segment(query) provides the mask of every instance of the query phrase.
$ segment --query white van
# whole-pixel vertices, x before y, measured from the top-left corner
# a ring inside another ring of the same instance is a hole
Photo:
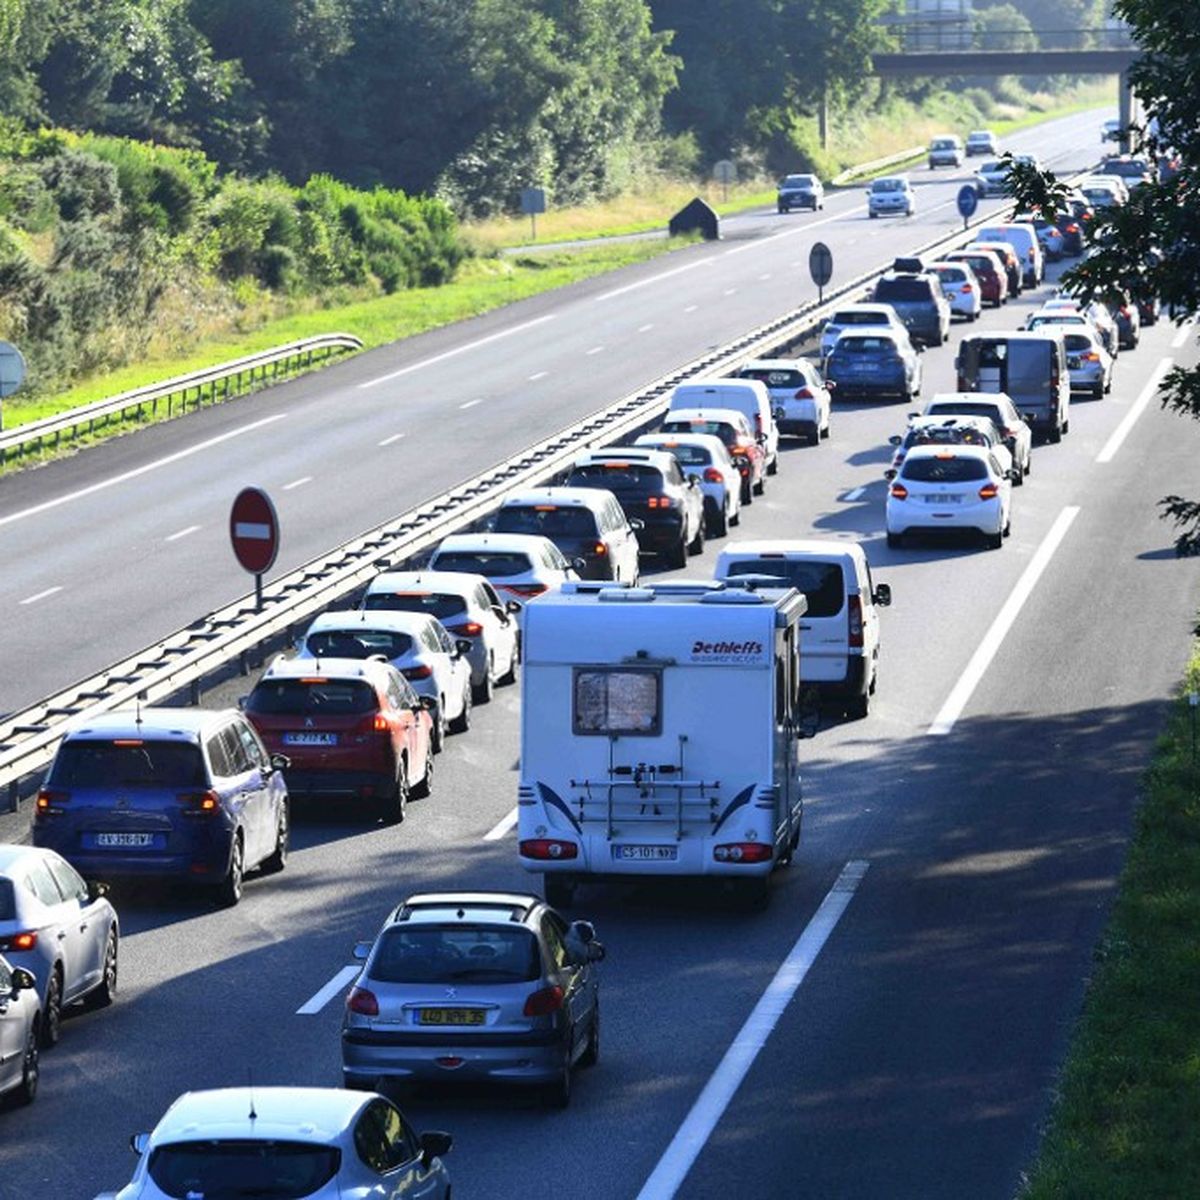
[[[1014,247],[1022,268],[1022,283],[1027,288],[1039,285],[1044,277],[1044,256],[1035,226],[1031,223],[1017,221],[988,226],[975,231],[974,238],[975,242],[1006,242]]]
[[[774,418],[770,395],[764,384],[757,380],[733,378],[695,379],[676,386],[669,402],[669,409],[693,408],[702,409],[713,408],[734,409],[742,412],[749,418],[757,436],[761,439],[766,456],[766,469],[768,474],[775,474],[778,468],[779,432]]]
[[[880,643],[880,609],[891,604],[891,590],[887,584],[874,584],[866,555],[859,545],[837,541],[813,540],[757,540],[733,542],[722,549],[714,572],[716,579],[726,581],[742,576],[771,577],[804,593],[808,605],[801,623],[801,675],[805,684],[815,684],[822,695],[832,697],[853,717],[865,717],[876,689]]]
[[[750,902],[766,902],[771,871],[790,860],[799,842],[802,808],[797,739],[815,731],[802,707],[800,624],[806,609],[805,597],[792,589],[727,588],[711,581],[634,588],[575,581],[527,606],[524,638],[518,826],[520,864],[529,872],[544,872],[545,896],[554,905],[567,904],[581,880],[618,876],[712,876],[731,883]]]

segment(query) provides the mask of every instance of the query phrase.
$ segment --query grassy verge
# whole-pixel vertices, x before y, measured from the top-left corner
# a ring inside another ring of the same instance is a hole
[[[1097,953],[1097,965],[1064,1072],[1058,1101],[1046,1138],[1022,1196],[1026,1200],[1171,1198],[1200,1195],[1200,769],[1193,761],[1191,722],[1186,696],[1179,701],[1145,780],[1145,795],[1109,927]],[[1190,664],[1184,691],[1200,689],[1200,652],[1198,648]]]

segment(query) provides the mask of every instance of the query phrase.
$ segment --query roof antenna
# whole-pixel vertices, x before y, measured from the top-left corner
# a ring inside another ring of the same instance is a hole
[[[249,1115],[249,1120],[253,1122],[257,1119],[257,1115],[254,1096],[253,1072],[250,1066],[247,1069],[250,1106]]]
[[[135,719],[135,723],[140,732],[142,721],[141,705],[146,694],[144,691],[136,694],[135,701],[135,708],[136,712]]]

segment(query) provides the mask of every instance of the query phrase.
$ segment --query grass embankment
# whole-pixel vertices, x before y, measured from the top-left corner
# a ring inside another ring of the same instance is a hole
[[[1064,1072],[1051,1124],[1023,1195],[1025,1200],[1178,1198],[1200,1196],[1200,770],[1194,758],[1187,690],[1200,690],[1200,648],[1190,663],[1184,690],[1146,776],[1145,794],[1109,926],[1097,953],[1097,964]]]

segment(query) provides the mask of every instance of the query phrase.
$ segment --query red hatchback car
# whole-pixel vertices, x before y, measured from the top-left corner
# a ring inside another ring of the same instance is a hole
[[[1008,279],[1002,263],[991,251],[970,251],[965,250],[948,253],[944,257],[944,261],[964,263],[970,267],[979,280],[982,302],[997,307],[1006,301],[1008,294]]]
[[[245,712],[270,752],[284,754],[290,763],[283,771],[290,794],[337,797],[366,801],[389,822],[402,821],[408,798],[428,796],[433,781],[432,718],[428,705],[394,667],[380,660],[316,659],[279,660],[271,665],[242,704]]]

